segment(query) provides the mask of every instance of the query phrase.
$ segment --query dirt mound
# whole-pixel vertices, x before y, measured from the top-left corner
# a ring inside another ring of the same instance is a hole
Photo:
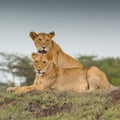
[[[119,103],[120,105],[120,87],[119,89],[111,90],[113,91],[109,92],[107,97],[111,97],[112,98],[112,102],[116,104],[118,104]]]

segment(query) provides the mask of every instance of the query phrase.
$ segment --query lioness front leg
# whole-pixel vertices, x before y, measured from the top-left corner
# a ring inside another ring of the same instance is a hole
[[[14,92],[21,87],[8,87],[7,90],[7,92]]]
[[[16,94],[20,94],[29,92],[33,90],[37,90],[40,91],[50,88],[48,85],[49,84],[39,84],[41,85],[37,85],[25,86],[21,87],[15,91]]]
[[[35,87],[37,87],[32,85],[30,86],[25,86],[18,88],[15,92],[16,94],[20,94],[29,92],[30,91],[35,90]]]

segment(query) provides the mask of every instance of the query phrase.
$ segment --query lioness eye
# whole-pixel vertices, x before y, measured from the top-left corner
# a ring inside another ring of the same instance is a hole
[[[45,62],[47,61],[43,61],[43,64],[47,63]]]
[[[39,39],[37,40],[41,41],[41,39]]]
[[[35,63],[38,63],[38,61],[35,61]]]

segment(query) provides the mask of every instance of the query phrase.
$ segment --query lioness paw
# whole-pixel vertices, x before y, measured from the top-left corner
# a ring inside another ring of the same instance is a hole
[[[8,89],[7,87],[7,92],[14,92],[20,87],[9,87]]]
[[[24,94],[28,92],[34,90],[28,87],[27,88],[23,87],[22,87],[18,89],[14,92],[17,94]]]

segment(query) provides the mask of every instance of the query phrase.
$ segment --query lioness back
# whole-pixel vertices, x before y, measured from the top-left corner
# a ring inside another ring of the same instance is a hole
[[[64,68],[68,68],[79,67],[80,69],[84,69],[84,66],[78,61],[70,56],[64,52],[62,50],[59,45],[52,40],[52,39],[55,35],[55,33],[54,32],[48,33],[50,34],[44,33],[40,33],[38,34],[34,32],[30,32],[30,35],[32,39],[33,40],[36,47],[38,51],[38,53],[43,54],[48,54],[46,55],[52,57],[52,60],[60,67]]]

